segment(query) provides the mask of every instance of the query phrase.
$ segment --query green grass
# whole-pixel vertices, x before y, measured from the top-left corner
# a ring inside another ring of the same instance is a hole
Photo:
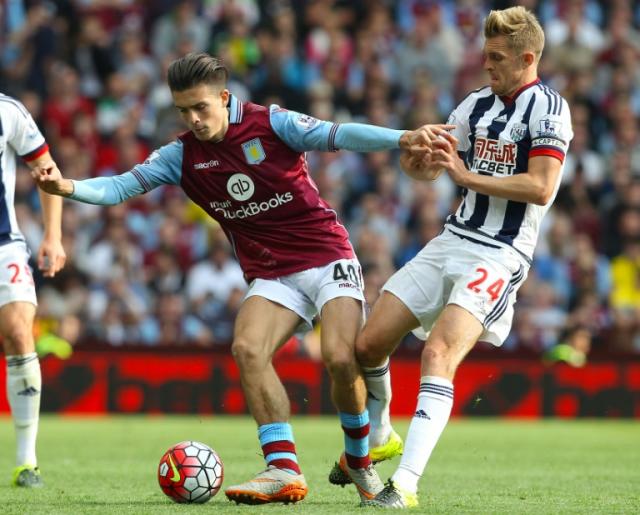
[[[0,418],[0,440],[5,450],[0,456],[0,496],[3,514],[16,513],[116,513],[120,514],[215,513],[364,513],[357,506],[357,495],[353,486],[343,489],[329,485],[325,476],[341,450],[342,438],[336,418],[294,418],[294,427],[301,464],[310,486],[310,495],[299,505],[239,506],[228,502],[222,493],[205,505],[176,505],[162,494],[156,482],[156,467],[161,454],[172,444],[185,439],[200,440],[216,448],[225,464],[225,485],[243,481],[262,467],[254,423],[248,418],[221,417],[211,418],[185,417],[108,417],[86,418],[45,416],[40,423],[39,458],[46,486],[43,490],[25,491],[8,486],[13,463],[13,430],[9,418]],[[565,421],[517,422],[488,420],[455,420],[448,426],[420,484],[420,509],[412,512],[505,514],[522,513],[640,513],[640,424],[632,421]],[[386,479],[397,465],[397,461],[379,466],[382,478]],[[396,422],[396,428],[405,435],[407,420]]]

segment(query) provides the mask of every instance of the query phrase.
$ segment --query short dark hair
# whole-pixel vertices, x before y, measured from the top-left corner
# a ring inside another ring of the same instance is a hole
[[[223,89],[227,84],[228,72],[221,60],[206,53],[190,53],[170,63],[168,70],[168,85],[172,91],[182,91],[203,84],[220,85]]]

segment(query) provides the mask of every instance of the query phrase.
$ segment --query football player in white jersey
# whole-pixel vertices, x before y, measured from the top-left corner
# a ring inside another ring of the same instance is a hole
[[[54,166],[48,146],[31,116],[20,102],[8,96],[0,94],[0,165],[1,169],[0,194],[0,335],[6,358],[7,395],[15,427],[17,444],[16,463],[12,481],[15,486],[38,487],[43,485],[37,464],[36,447],[41,391],[41,373],[33,336],[33,325],[37,303],[34,283],[29,262],[30,253],[18,226],[14,206],[14,199],[16,172],[16,158],[21,157],[32,169],[38,166]],[[44,230],[43,239],[37,255],[37,264],[45,277],[53,277],[64,265],[66,257],[61,241],[62,199],[39,191],[43,216]]]
[[[434,179],[444,170],[464,191],[464,199],[456,213],[448,218],[442,233],[426,245],[416,257],[389,279],[356,344],[358,359],[362,365],[370,394],[368,404],[372,430],[376,425],[390,429],[388,412],[391,395],[388,358],[405,334],[416,329],[427,339],[421,357],[421,378],[416,410],[409,429],[401,462],[384,489],[365,505],[394,508],[418,506],[417,487],[427,462],[449,418],[453,402],[453,378],[458,366],[479,339],[500,346],[510,331],[516,292],[526,277],[538,233],[540,221],[556,194],[569,141],[573,137],[568,106],[559,94],[541,83],[537,76],[537,67],[544,45],[544,33],[536,17],[522,6],[490,12],[485,21],[484,67],[490,78],[490,85],[468,94],[448,120],[457,127],[451,133],[439,130],[439,136],[431,141],[431,151],[422,155],[404,153],[400,164],[413,178]]]

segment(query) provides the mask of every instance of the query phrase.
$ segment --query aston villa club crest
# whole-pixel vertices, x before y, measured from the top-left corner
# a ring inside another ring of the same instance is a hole
[[[241,144],[245,157],[248,164],[255,165],[261,163],[266,157],[263,147],[259,138],[255,138],[251,140]]]
[[[526,135],[527,131],[527,125],[520,123],[514,123],[510,129],[510,133],[511,139],[515,142],[521,141]]]

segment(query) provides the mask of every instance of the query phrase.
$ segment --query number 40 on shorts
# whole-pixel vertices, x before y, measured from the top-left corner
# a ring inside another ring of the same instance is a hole
[[[333,276],[334,281],[350,281],[356,285],[361,289],[363,285],[363,281],[361,269],[359,266],[355,266],[352,264],[346,264],[338,262],[334,265]]]

